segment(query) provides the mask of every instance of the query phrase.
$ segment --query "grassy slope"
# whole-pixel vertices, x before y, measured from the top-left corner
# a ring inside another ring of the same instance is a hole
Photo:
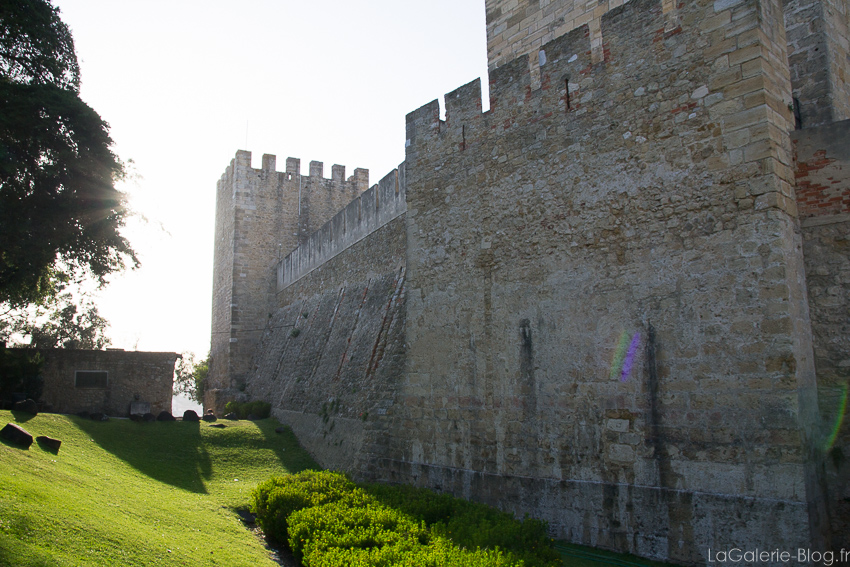
[[[40,566],[173,565],[184,566],[275,566],[258,540],[243,527],[233,509],[247,506],[252,488],[271,475],[317,467],[291,434],[274,434],[277,421],[226,422],[226,429],[209,428],[206,423],[137,423],[119,419],[101,423],[70,416],[40,415],[24,422],[25,415],[0,410],[0,429],[8,422],[17,422],[34,436],[47,435],[62,440],[62,448],[55,454],[35,443],[27,450],[0,441],[0,566]]]

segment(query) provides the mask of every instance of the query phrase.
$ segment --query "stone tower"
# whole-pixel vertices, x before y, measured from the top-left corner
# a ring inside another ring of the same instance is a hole
[[[221,411],[226,402],[237,397],[242,390],[259,337],[268,322],[274,302],[277,263],[301,243],[345,205],[368,188],[368,170],[358,168],[346,181],[344,165],[333,165],[331,179],[323,178],[323,163],[315,161],[310,162],[310,176],[301,176],[299,159],[287,158],[285,172],[276,171],[276,156],[263,155],[261,169],[251,168],[251,152],[239,151],[217,184],[210,377],[203,406]]]

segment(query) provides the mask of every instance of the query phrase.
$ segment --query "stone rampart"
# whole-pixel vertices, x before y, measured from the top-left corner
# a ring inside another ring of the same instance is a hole
[[[245,395],[268,401],[320,463],[369,479],[424,485],[546,519],[555,537],[684,564],[706,564],[710,549],[834,549],[841,536],[834,499],[847,498],[846,435],[825,448],[824,424],[846,374],[846,231],[844,177],[846,160],[828,133],[800,130],[791,144],[795,107],[792,91],[810,79],[822,86],[840,75],[824,79],[802,58],[788,68],[787,21],[784,0],[631,0],[623,5],[488,0],[491,110],[483,113],[478,80],[445,95],[445,121],[436,100],[407,115],[405,163],[365,194],[327,214],[324,226],[297,221],[298,248],[282,260],[267,252],[252,281],[269,286],[253,317],[261,330],[243,359]],[[496,40],[513,55],[493,58],[492,33],[508,34]],[[548,5],[574,16],[569,24],[549,19]],[[818,383],[815,358],[828,374]]]
[[[803,235],[803,243],[818,381],[819,404],[824,426],[821,435],[822,448],[825,453],[824,465],[827,475],[827,501],[831,503],[830,518],[833,528],[835,548],[850,549],[850,463],[846,456],[850,454],[850,431],[837,427],[842,417],[841,408],[847,398],[850,384],[850,261],[850,119],[822,127],[795,131],[792,135],[796,156],[797,196]]]
[[[393,404],[395,390],[404,370],[405,282],[405,222],[403,213],[329,258],[277,293],[278,308],[268,322],[253,363],[254,371],[247,384],[249,396],[272,402],[274,415],[292,427],[301,442],[324,467],[345,470],[360,476],[375,476],[374,469],[379,459],[385,458],[388,440],[387,411]]]
[[[383,178],[380,182],[349,203],[318,230],[309,236],[305,242],[285,257],[277,266],[277,289],[280,291],[306,274],[403,214],[406,210],[404,163]]]
[[[441,121],[436,100],[407,116],[407,371],[393,410],[391,456],[379,467],[390,481],[415,482],[449,490],[547,519],[557,535],[581,542],[684,563],[706,563],[708,549],[822,544],[824,500],[817,494],[817,464],[808,455],[818,422],[812,346],[788,133],[793,127],[781,2],[745,0],[680,3],[670,9],[663,2],[634,0],[601,16],[602,58],[596,63],[587,25],[543,45],[539,88],[534,85],[527,56],[505,63],[490,74],[491,111],[482,114],[477,82],[446,95],[446,121]]]

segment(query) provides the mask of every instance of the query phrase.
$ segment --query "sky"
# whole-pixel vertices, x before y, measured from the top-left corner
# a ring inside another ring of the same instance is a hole
[[[425,104],[460,86],[487,74],[484,0],[309,0],[248,0],[224,2],[215,0],[54,0],[63,21],[71,28],[81,68],[81,97],[109,123],[115,152],[123,161],[133,160],[130,179],[120,185],[135,213],[124,232],[139,255],[141,268],[112,276],[108,286],[94,294],[100,313],[109,320],[112,346],[132,350],[208,353],[210,341],[215,186],[238,149],[252,151],[254,167],[259,167],[262,153],[275,154],[280,170],[288,157],[301,158],[302,173],[308,174],[310,160],[323,161],[326,177],[334,164],[345,165],[347,177],[358,167],[369,168],[372,185],[404,160],[405,115]]]

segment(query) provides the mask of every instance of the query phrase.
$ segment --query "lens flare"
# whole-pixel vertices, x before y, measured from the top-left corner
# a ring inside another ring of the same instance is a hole
[[[618,345],[615,351],[611,369],[610,378],[613,380],[619,376],[623,367],[623,362],[629,342],[629,338],[626,332],[624,330],[620,336]]]
[[[627,380],[632,368],[639,345],[640,341],[640,333],[636,332],[632,337],[630,342],[628,333],[623,331],[620,336],[617,347],[614,353],[610,376],[612,380],[618,378],[623,382]]]
[[[635,357],[640,341],[640,333],[636,332],[633,337],[627,351],[623,365],[620,381],[625,382],[630,374]]]
[[[842,388],[843,394],[838,410],[836,420],[831,433],[824,444],[823,449],[824,452],[829,451],[834,444],[842,426],[846,411],[848,395],[848,385],[844,384]]]

